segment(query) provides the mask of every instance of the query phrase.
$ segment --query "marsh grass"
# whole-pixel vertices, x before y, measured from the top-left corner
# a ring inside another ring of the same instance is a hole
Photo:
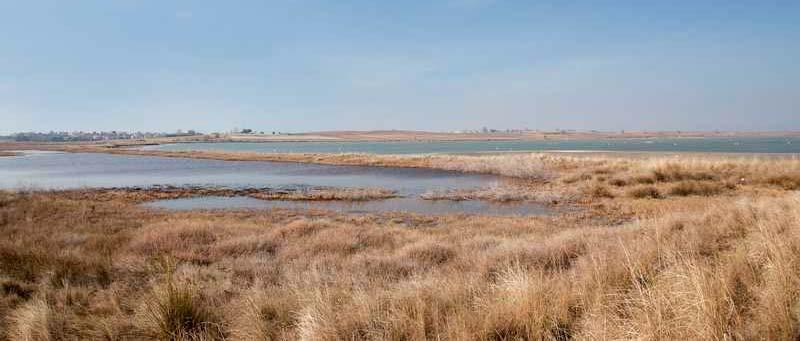
[[[641,186],[634,187],[628,190],[627,193],[628,196],[634,198],[646,198],[657,199],[662,198],[662,194],[660,192],[656,187],[652,186],[644,185],[639,185]]]
[[[57,196],[74,200],[83,200],[109,201],[120,200],[134,202],[142,202],[158,200],[203,197],[212,196],[229,197],[244,196],[264,200],[320,201],[362,201],[386,199],[398,197],[397,191],[381,188],[318,187],[308,188],[286,189],[259,188],[255,187],[247,188],[238,188],[187,186],[182,187],[172,186],[155,186],[153,187],[118,188],[76,189],[53,191]]]
[[[398,197],[397,191],[381,188],[312,188],[293,191],[283,192],[276,192],[254,193],[248,196],[263,200],[283,200],[306,201],[330,201],[334,200],[349,201],[363,201],[387,199]]]
[[[698,181],[690,180],[692,181],[682,181],[672,186],[669,190],[669,195],[684,196],[694,195],[709,196],[713,196],[722,193],[729,188],[722,184],[714,182]]]
[[[141,324],[149,335],[161,340],[221,340],[225,338],[219,318],[214,312],[215,308],[205,300],[201,293],[190,284],[178,284],[169,278],[165,283],[155,287],[145,301],[144,306],[140,314]]]
[[[563,157],[537,157],[527,172],[542,168],[553,178],[531,178],[526,191],[545,190],[579,195],[580,210],[539,217],[427,216],[395,213],[352,215],[284,210],[170,212],[145,210],[125,196],[73,196],[60,192],[0,193],[0,336],[9,340],[231,339],[236,340],[425,340],[644,339],[718,340],[723,339],[793,340],[800,334],[800,196],[789,190],[800,169],[796,160],[635,159]],[[680,193],[669,191],[678,185],[690,188]],[[471,170],[493,167],[482,163]],[[651,183],[641,183],[637,177],[647,177]]]
[[[576,198],[576,193],[573,191],[560,190],[556,191],[549,188],[544,188],[508,185],[498,185],[490,187],[469,189],[443,190],[434,190],[428,191],[420,195],[420,198],[427,200],[449,200],[454,201],[481,200],[504,203],[513,202],[528,201],[551,204],[556,203],[573,202]]]

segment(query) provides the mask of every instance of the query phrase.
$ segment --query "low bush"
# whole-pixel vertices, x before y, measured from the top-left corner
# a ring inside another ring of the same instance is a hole
[[[671,187],[669,191],[669,195],[682,196],[698,195],[703,196],[713,196],[722,193],[726,187],[722,184],[713,182],[691,181],[683,181]]]
[[[640,199],[645,198],[658,199],[663,197],[660,192],[657,188],[653,186],[642,185],[633,188],[627,191],[627,196]]]
[[[633,182],[640,184],[653,184],[657,181],[654,177],[647,175],[638,175],[633,178]]]
[[[628,182],[624,179],[618,178],[614,178],[608,181],[609,184],[618,187],[623,187],[628,185]]]
[[[687,180],[715,180],[719,177],[705,170],[690,170],[678,164],[666,164],[668,165],[661,166],[653,170],[652,174],[656,181],[661,182],[673,182]]]
[[[614,195],[609,188],[601,184],[593,184],[586,189],[585,193],[589,196],[593,198],[614,198]]]
[[[783,174],[769,177],[764,180],[767,184],[780,187],[786,190],[800,190],[800,174],[788,175],[790,174]]]

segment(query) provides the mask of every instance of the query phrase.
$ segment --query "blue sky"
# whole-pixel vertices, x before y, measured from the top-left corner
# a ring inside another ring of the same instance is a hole
[[[208,132],[247,127],[258,130],[302,131],[360,129],[453,130],[486,126],[499,128],[633,130],[800,130],[800,1],[522,1],[476,0],[413,1],[149,1],[131,0],[93,1],[0,1],[0,133],[34,130],[131,130],[165,131],[195,129]]]

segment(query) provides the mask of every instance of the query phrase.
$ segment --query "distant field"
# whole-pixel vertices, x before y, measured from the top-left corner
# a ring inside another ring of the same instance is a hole
[[[714,137],[749,136],[800,136],[797,132],[656,132],[593,132],[571,131],[537,131],[473,133],[435,132],[415,131],[390,130],[386,131],[343,131],[315,132],[279,135],[265,134],[243,134],[223,135],[220,139],[232,141],[378,141],[470,141],[493,140],[533,140],[556,139],[583,139],[616,138],[669,137]]]

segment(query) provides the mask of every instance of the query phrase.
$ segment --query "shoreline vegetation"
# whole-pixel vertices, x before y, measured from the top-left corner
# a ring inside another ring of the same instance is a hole
[[[203,193],[150,193],[128,189],[0,192],[0,332],[8,340],[98,339],[255,340],[358,340],[677,339],[795,339],[800,333],[800,199],[800,159],[686,155],[679,156],[536,153],[468,156],[452,155],[400,156],[354,154],[278,154],[146,151],[121,148],[60,146],[60,150],[134,155],[298,162],[369,166],[418,167],[500,175],[504,181],[493,188],[425,193],[428,200],[562,201],[582,208],[545,216],[505,217],[450,215],[430,216],[402,213],[350,215],[312,210],[180,211],[150,210],[137,205],[158,195],[197,195]],[[375,194],[352,189],[355,197]]]
[[[28,190],[30,192],[50,193],[50,195],[73,200],[113,201],[119,200],[131,203],[141,203],[159,200],[194,198],[205,197],[248,197],[262,200],[301,201],[359,201],[380,200],[400,197],[396,191],[382,188],[315,187],[309,188],[276,189],[272,188],[235,188],[191,186],[149,186],[147,187],[91,188],[46,191]]]

